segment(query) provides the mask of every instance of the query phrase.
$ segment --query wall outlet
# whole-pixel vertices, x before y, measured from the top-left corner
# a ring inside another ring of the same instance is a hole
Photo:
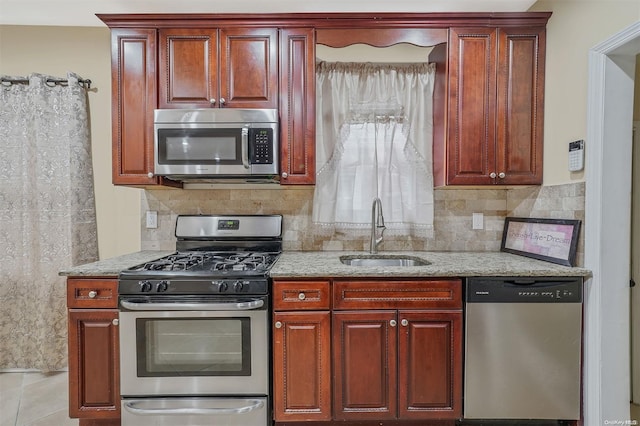
[[[484,228],[483,219],[483,213],[472,213],[472,229],[477,230],[481,230]]]
[[[157,211],[147,211],[146,214],[146,228],[150,229],[157,228],[158,224]]]

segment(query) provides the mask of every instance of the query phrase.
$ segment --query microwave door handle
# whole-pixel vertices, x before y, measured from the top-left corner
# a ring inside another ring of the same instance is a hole
[[[244,311],[258,309],[264,306],[264,300],[257,299],[245,302],[213,303],[140,303],[123,300],[120,301],[122,307],[132,311],[155,311],[159,310],[182,311],[192,311],[196,310],[203,311]]]
[[[245,169],[250,169],[249,158],[249,130],[246,126],[242,128],[241,136],[242,142],[241,140],[242,159],[243,165]]]
[[[133,414],[140,415],[155,415],[159,416],[164,415],[233,415],[246,413],[260,409],[264,406],[264,402],[260,400],[248,400],[250,405],[234,408],[193,407],[179,407],[180,401],[176,401],[177,405],[173,407],[167,406],[171,401],[157,401],[157,407],[155,401],[146,400],[142,401],[135,400],[124,403],[125,409]],[[150,408],[140,408],[135,405],[140,402],[144,402]]]

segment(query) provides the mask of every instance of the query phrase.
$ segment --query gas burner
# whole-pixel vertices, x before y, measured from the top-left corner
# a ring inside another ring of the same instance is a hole
[[[190,251],[186,252],[177,252],[154,261],[148,262],[136,268],[142,271],[174,271],[205,270],[226,272],[227,271],[266,271],[276,259],[277,255],[266,253],[255,253],[249,252],[231,253],[199,251]]]

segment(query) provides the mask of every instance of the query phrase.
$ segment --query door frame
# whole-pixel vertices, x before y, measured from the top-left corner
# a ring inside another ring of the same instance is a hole
[[[631,133],[635,63],[635,57],[640,51],[640,21],[594,47],[589,51],[589,67],[587,125],[585,217],[585,267],[594,272],[585,287],[584,420],[586,426],[602,425],[614,420],[628,420],[630,416],[630,376],[629,311],[630,295],[629,286],[631,179]]]

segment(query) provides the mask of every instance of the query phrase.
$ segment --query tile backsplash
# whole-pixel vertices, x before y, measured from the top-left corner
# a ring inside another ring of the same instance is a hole
[[[481,251],[499,251],[505,216],[575,219],[584,220],[584,182],[564,185],[499,189],[435,189],[434,236],[427,238],[386,236],[380,250]],[[146,190],[142,196],[141,243],[143,250],[175,250],[174,226],[178,214],[283,214],[283,245],[285,250],[368,250],[369,236],[356,237],[339,233],[328,236],[316,231],[311,219],[314,187],[283,187],[276,189],[228,189]],[[158,227],[150,230],[145,227],[146,210],[158,211]],[[472,213],[484,213],[484,230],[472,230]],[[581,235],[578,250],[578,264],[582,264],[583,240]]]

